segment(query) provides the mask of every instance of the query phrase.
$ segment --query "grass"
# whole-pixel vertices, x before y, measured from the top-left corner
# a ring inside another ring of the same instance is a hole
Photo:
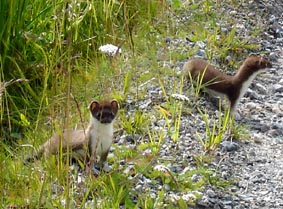
[[[220,20],[232,26],[237,20],[227,20],[221,7],[230,0],[216,3],[212,0],[198,1],[188,1],[184,4],[177,0],[173,1],[171,8],[166,1],[159,0],[127,1],[75,1],[5,0],[0,2],[0,23],[4,26],[0,30],[0,118],[1,122],[0,133],[0,182],[1,208],[21,207],[40,208],[120,208],[158,208],[166,206],[170,208],[186,208],[201,197],[200,193],[207,184],[218,185],[226,183],[209,168],[204,166],[201,153],[196,153],[196,165],[189,165],[185,159],[178,162],[182,167],[192,167],[189,171],[182,173],[171,171],[170,166],[178,156],[178,147],[172,149],[172,162],[161,158],[160,153],[168,140],[178,145],[183,125],[182,117],[192,117],[191,112],[198,107],[172,98],[172,94],[183,94],[183,82],[177,72],[176,63],[194,55],[199,49],[196,45],[192,48],[186,46],[171,48],[165,42],[166,37],[183,39],[187,37],[194,42],[200,41],[207,42],[206,56],[211,60],[223,60],[229,55],[235,61],[239,50],[251,50],[257,46],[246,44],[250,41],[242,38],[242,33],[234,28],[223,33],[216,23]],[[93,99],[114,98],[120,101],[121,107],[116,125],[118,139],[121,132],[128,137],[136,135],[141,138],[132,144],[113,145],[113,151],[108,159],[113,168],[110,173],[103,173],[98,176],[80,176],[78,170],[71,167],[67,161],[57,156],[46,160],[42,159],[28,166],[24,165],[22,159],[50,137],[53,132],[67,128],[85,128],[89,119],[88,105]],[[214,121],[211,129],[208,123],[204,132],[215,138],[209,141],[201,140],[205,149],[215,148],[215,144],[219,144],[226,129],[226,118],[219,117],[222,121]],[[111,57],[99,52],[98,47],[109,42],[122,48],[121,55]],[[156,193],[149,191],[142,187],[138,190],[140,176],[146,178]],[[177,24],[175,17],[187,13],[189,20]],[[138,110],[147,98],[153,102]],[[164,171],[154,169],[161,164],[168,168]],[[191,181],[192,175],[199,175],[200,179],[196,182]],[[203,121],[208,122],[210,116],[203,114]],[[236,134],[240,134],[237,138],[242,138],[239,129],[234,129]],[[177,195],[173,197],[169,195],[168,189]],[[258,33],[257,28],[250,32],[254,35]],[[183,116],[187,107],[189,113]],[[159,121],[159,129],[154,129]],[[152,92],[153,87],[158,90]],[[11,79],[16,79],[8,84]]]
[[[226,109],[223,116],[222,115],[221,106],[221,102],[219,102],[219,107],[218,118],[213,120],[212,122],[210,121],[209,116],[205,113],[203,113],[200,109],[198,110],[202,117],[205,124],[205,134],[206,134],[205,138],[201,137],[199,133],[197,131],[196,133],[205,151],[212,151],[216,149],[219,145],[223,139],[225,135],[225,133],[229,125],[231,120],[234,118],[230,118],[230,115],[229,108],[226,108]]]

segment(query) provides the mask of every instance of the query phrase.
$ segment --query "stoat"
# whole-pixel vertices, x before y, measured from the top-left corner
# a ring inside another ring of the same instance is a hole
[[[26,158],[25,162],[28,162],[39,157],[39,156],[43,155],[47,157],[60,151],[66,152],[68,147],[69,147],[70,156],[80,160],[85,161],[86,159],[88,166],[93,166],[98,156],[100,165],[103,165],[107,158],[109,150],[111,146],[113,138],[113,121],[117,114],[119,106],[116,100],[110,101],[92,101],[89,107],[90,113],[90,122],[86,130],[64,130],[62,134],[56,134],[49,139],[49,140],[39,147],[39,149],[36,154],[33,155]]]
[[[210,65],[207,61],[199,59],[194,59],[186,62],[183,68],[183,74],[187,77],[191,76],[195,81],[199,75],[199,81],[202,78],[201,84],[205,84],[205,88],[219,95],[224,95],[229,99],[230,105],[230,113],[234,114],[238,104],[240,100],[247,90],[252,81],[259,73],[264,71],[265,68],[271,68],[272,64],[267,59],[260,56],[254,55],[249,55],[245,60],[235,75],[231,76],[217,70],[214,66]]]

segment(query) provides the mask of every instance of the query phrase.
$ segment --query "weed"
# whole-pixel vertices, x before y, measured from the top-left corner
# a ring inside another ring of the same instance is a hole
[[[165,99],[166,97],[166,104],[163,105],[165,108],[158,106],[157,111],[162,115],[165,120],[165,123],[167,127],[163,127],[168,130],[168,134],[174,143],[176,143],[179,137],[179,133],[181,122],[182,110],[183,102],[181,101],[176,100],[176,98],[172,96],[170,98],[167,94],[163,83],[160,79],[160,83]],[[178,95],[182,95],[183,83],[183,77],[181,77],[181,80],[179,84]],[[173,91],[174,93],[174,88]]]
[[[150,116],[144,112],[140,111],[136,111],[136,112],[130,115],[127,115],[124,111],[120,111],[120,115],[119,115],[122,127],[123,127],[127,134],[139,134],[144,133],[148,126],[150,121]]]
[[[213,120],[212,123],[212,128],[211,126],[211,122],[208,117],[208,115],[204,113],[198,108],[199,113],[201,114],[202,118],[205,123],[205,135],[206,135],[205,139],[202,138],[198,132],[196,132],[197,136],[201,143],[205,151],[212,151],[216,149],[221,142],[228,127],[229,126],[230,116],[229,108],[226,109],[223,116],[221,114],[221,101],[220,99],[218,120]]]
[[[200,94],[200,92],[206,85],[207,87],[207,84],[203,84],[203,80],[207,67],[206,65],[206,68],[204,70],[202,74],[198,74],[197,78],[195,79],[194,80],[189,72],[188,74],[189,80],[191,85],[192,91],[196,99],[198,99]]]
[[[229,124],[229,132],[232,138],[232,139],[239,140],[245,140],[249,139],[249,131],[245,125],[241,124],[236,124],[235,119],[234,121],[234,117],[231,117]]]
[[[213,84],[217,82],[218,81],[215,81],[216,78],[211,80],[204,83],[203,80],[204,77],[207,69],[207,65],[206,67],[202,73],[197,75],[197,77],[195,78],[192,77],[191,73],[189,73],[189,71],[187,76],[189,80],[189,93],[193,95],[196,101],[198,101],[200,95],[202,90],[205,90],[208,86]]]

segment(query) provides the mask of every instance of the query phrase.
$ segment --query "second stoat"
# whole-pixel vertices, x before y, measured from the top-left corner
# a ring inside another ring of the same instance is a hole
[[[230,76],[218,70],[213,66],[208,63],[207,61],[199,59],[194,59],[189,61],[184,65],[183,70],[183,74],[187,77],[191,76],[196,81],[197,77],[202,78],[201,84],[206,84],[205,88],[212,91],[217,94],[226,96],[230,102],[230,111],[232,114],[236,112],[235,111],[240,100],[247,90],[253,79],[261,72],[266,68],[272,67],[272,64],[267,59],[260,56],[254,55],[249,55],[245,60],[237,72],[234,76]]]

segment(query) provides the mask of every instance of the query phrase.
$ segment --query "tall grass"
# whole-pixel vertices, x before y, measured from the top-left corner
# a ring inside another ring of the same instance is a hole
[[[109,60],[98,52],[98,47],[107,43],[112,43],[118,45],[125,42],[125,45],[134,48],[133,33],[141,30],[149,30],[148,25],[152,22],[163,3],[162,1],[114,1],[110,0],[94,1],[65,1],[61,0],[53,1],[37,1],[3,0],[0,9],[1,13],[0,22],[2,26],[0,30],[1,50],[0,68],[1,81],[7,81],[11,79],[24,78],[30,81],[8,87],[1,101],[1,137],[5,133],[8,138],[22,132],[26,127],[22,126],[20,115],[24,114],[27,119],[36,124],[37,129],[42,114],[50,113],[52,118],[56,116],[50,110],[55,110],[57,106],[64,106],[69,97],[68,93],[74,92],[81,96],[86,96],[86,101],[91,97],[111,92],[89,91],[87,85],[77,93],[73,88],[73,83],[90,80],[96,84],[89,89],[109,89],[109,82],[99,83],[95,81],[110,80],[115,74]],[[60,93],[64,103],[54,100]],[[110,82],[110,87],[113,87],[113,82]],[[69,92],[64,90],[69,88]]]

